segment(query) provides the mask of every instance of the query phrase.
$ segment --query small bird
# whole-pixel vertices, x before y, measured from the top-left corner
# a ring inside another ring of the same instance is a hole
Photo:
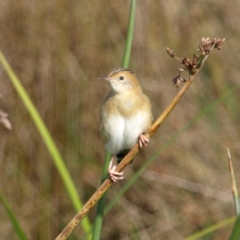
[[[134,145],[138,142],[140,147],[147,146],[149,139],[144,134],[150,127],[153,120],[150,101],[147,96],[143,93],[140,85],[135,73],[129,69],[120,67],[115,69],[106,76],[98,79],[108,81],[111,87],[111,90],[103,102],[100,112],[100,132],[106,142],[106,149],[113,155],[110,162],[108,170],[111,179],[115,182],[124,178],[123,172],[115,172],[116,166],[117,165],[113,164],[115,154],[118,164],[125,157]]]

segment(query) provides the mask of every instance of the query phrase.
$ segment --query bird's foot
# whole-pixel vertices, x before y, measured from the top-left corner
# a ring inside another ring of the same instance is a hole
[[[116,172],[115,170],[117,166],[115,165],[113,165],[113,158],[112,158],[109,165],[108,170],[108,172],[112,181],[115,182],[119,181],[120,180],[124,179],[124,172]]]
[[[138,139],[138,143],[140,147],[140,148],[148,146],[147,145],[147,143],[151,140],[149,139],[143,134],[141,134]]]

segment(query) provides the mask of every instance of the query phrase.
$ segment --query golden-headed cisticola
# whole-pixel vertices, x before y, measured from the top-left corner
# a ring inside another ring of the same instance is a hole
[[[99,78],[108,81],[112,89],[103,102],[100,112],[100,132],[106,142],[106,149],[113,155],[115,155],[118,163],[122,160],[134,145],[138,142],[140,147],[146,146],[148,141],[149,141],[144,134],[149,128],[152,122],[152,114],[150,102],[148,98],[143,92],[136,76],[130,69],[120,67],[115,69],[106,76]],[[115,172],[116,166],[113,162],[113,158],[112,156],[108,171],[111,178],[114,182],[124,178],[123,173]]]

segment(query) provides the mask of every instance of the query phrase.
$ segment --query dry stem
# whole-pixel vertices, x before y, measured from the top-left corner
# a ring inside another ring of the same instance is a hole
[[[80,211],[76,215],[59,235],[55,240],[65,240],[71,233],[75,228],[83,219],[87,215],[90,210],[110,187],[114,183],[108,177],[103,183],[97,190],[94,194],[87,202]],[[210,48],[208,54],[204,55],[199,64],[193,74],[193,71],[189,71],[190,75],[189,79],[165,110],[154,123],[146,134],[150,138],[157,130],[162,124],[174,108],[184,94],[190,86],[200,71],[204,63],[208,57],[210,53],[216,45],[216,43],[213,43]],[[119,172],[123,171],[125,168],[132,160],[138,152],[140,147],[136,143],[131,150],[124,158],[117,167],[115,171]],[[172,56],[179,60],[181,58],[176,58],[174,54]],[[225,38],[224,40],[223,44],[225,42]]]

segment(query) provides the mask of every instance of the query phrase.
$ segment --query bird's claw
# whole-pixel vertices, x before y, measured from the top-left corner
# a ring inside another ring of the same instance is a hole
[[[143,134],[141,134],[138,139],[138,143],[140,147],[140,148],[148,146],[147,145],[147,143],[151,140],[149,139]]]
[[[113,158],[112,158],[109,165],[108,172],[112,181],[115,182],[119,181],[120,180],[124,179],[125,175],[124,177],[124,172],[117,172],[115,171],[116,167],[117,166],[113,165]]]

